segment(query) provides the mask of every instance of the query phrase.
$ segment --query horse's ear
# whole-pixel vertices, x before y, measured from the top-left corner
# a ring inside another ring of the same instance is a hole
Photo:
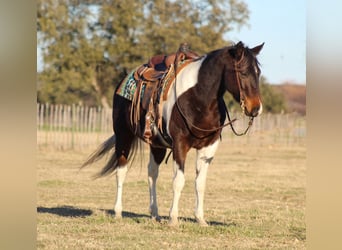
[[[264,45],[264,43],[262,43],[262,44],[255,47],[251,49],[251,50],[254,55],[255,56],[259,54]]]
[[[230,55],[236,60],[239,61],[243,55],[244,51],[245,47],[244,49],[244,44],[240,41],[239,43],[234,46],[230,49],[229,50]]]

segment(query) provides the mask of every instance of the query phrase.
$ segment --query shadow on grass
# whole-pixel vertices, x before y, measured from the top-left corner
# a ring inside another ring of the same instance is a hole
[[[131,212],[123,211],[122,213],[122,217],[124,218],[128,218],[132,219],[138,223],[140,223],[140,220],[138,219],[145,218],[149,219],[152,217],[146,214],[140,214]],[[206,222],[210,225],[208,226],[223,226],[225,227],[236,226],[236,223],[233,222],[227,223],[215,221],[208,221]],[[186,217],[179,217],[179,219],[180,221],[192,223],[197,224],[197,222],[194,218]],[[169,221],[170,216],[160,216],[159,218],[159,222],[162,222]],[[112,216],[116,215],[115,214],[114,210],[102,210],[107,214]]]
[[[227,223],[215,221],[208,221],[207,219],[206,223],[207,222],[209,226],[222,226],[227,227],[231,226],[235,226],[237,225],[233,222]],[[182,221],[186,222],[195,223],[195,224],[197,223],[196,219],[187,217],[179,217],[179,220]],[[167,221],[169,218],[170,217],[166,217]]]
[[[139,214],[131,212],[123,211],[122,212],[122,217],[125,218],[137,219],[138,218],[150,218],[150,216],[146,214]],[[115,215],[115,213],[113,209],[108,209],[110,210],[106,209],[108,210],[100,209],[103,211],[107,214],[113,216]]]
[[[61,206],[57,207],[53,207],[49,208],[45,207],[37,207],[37,213],[47,213],[65,217],[85,217],[90,216],[94,213],[88,209],[82,209],[71,206]],[[141,223],[140,219],[146,218],[147,219],[152,218],[146,214],[140,214],[132,212],[124,211],[123,210],[122,215],[123,218],[128,218],[132,219],[138,223]],[[235,222],[227,223],[215,221],[206,221],[211,226],[223,226],[225,227],[236,226]],[[179,220],[185,222],[192,223],[196,224],[197,222],[194,218],[186,217],[179,217]],[[110,209],[111,210],[105,209],[100,210],[113,217],[115,214],[114,210]],[[164,222],[169,220],[169,216],[160,216],[159,221],[164,221]]]
[[[57,207],[53,207],[49,208],[43,207],[37,207],[37,212],[40,213],[48,213],[57,215],[65,217],[84,217],[92,215],[93,212],[91,210],[87,209],[83,209],[77,208],[70,206],[61,206]]]

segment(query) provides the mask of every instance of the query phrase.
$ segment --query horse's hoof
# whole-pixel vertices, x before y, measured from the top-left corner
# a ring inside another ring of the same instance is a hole
[[[151,220],[157,222],[161,222],[161,220],[160,216],[156,215],[158,216],[151,216]]]
[[[178,227],[179,225],[178,219],[170,219],[168,225],[170,227]]]
[[[203,219],[196,218],[196,220],[199,224],[201,227],[208,227],[209,226],[207,222]]]
[[[118,220],[121,220],[122,218],[122,214],[120,213],[115,213],[114,218]]]
[[[200,224],[199,225],[202,227],[208,227],[209,225],[206,221],[202,221],[198,223]]]

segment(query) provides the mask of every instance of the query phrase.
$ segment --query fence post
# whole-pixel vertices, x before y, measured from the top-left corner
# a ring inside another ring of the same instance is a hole
[[[71,120],[71,149],[74,149],[75,143],[75,134],[76,118],[76,109],[75,104],[72,105]]]
[[[80,105],[75,104],[69,105],[63,105],[45,104],[37,103],[37,142],[38,146],[42,146],[57,150],[76,149],[81,149],[91,147],[95,147],[112,132],[112,110],[101,106],[90,108]],[[261,117],[256,119],[251,129],[250,134],[244,137],[236,137],[229,128],[226,129],[226,134],[231,145],[236,145],[251,144],[257,146],[265,144],[275,144],[290,147],[297,144],[302,144],[306,132],[305,127],[305,118],[295,114],[276,114],[264,113]],[[238,117],[239,121],[234,123],[234,127],[238,130],[244,129],[247,124],[247,119],[239,117],[238,113],[234,112],[231,117]]]

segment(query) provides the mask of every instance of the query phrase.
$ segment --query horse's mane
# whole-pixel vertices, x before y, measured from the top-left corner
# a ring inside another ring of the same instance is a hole
[[[257,58],[253,54],[251,50],[247,47],[244,46],[244,50],[242,59],[240,61],[237,65],[237,70],[241,72],[242,71],[246,71],[253,61],[254,61],[259,68],[260,64]]]
[[[244,50],[243,54],[243,58],[240,60],[236,66],[236,69],[241,72],[244,71],[246,71],[253,61],[255,62],[257,66],[260,66],[260,64],[257,58],[255,57],[250,49],[244,45],[243,46]],[[211,51],[206,54],[206,57],[211,58],[209,57],[214,57],[227,52],[235,46],[237,45],[235,44],[228,46],[218,49]],[[233,59],[229,54],[229,56],[233,61]]]

